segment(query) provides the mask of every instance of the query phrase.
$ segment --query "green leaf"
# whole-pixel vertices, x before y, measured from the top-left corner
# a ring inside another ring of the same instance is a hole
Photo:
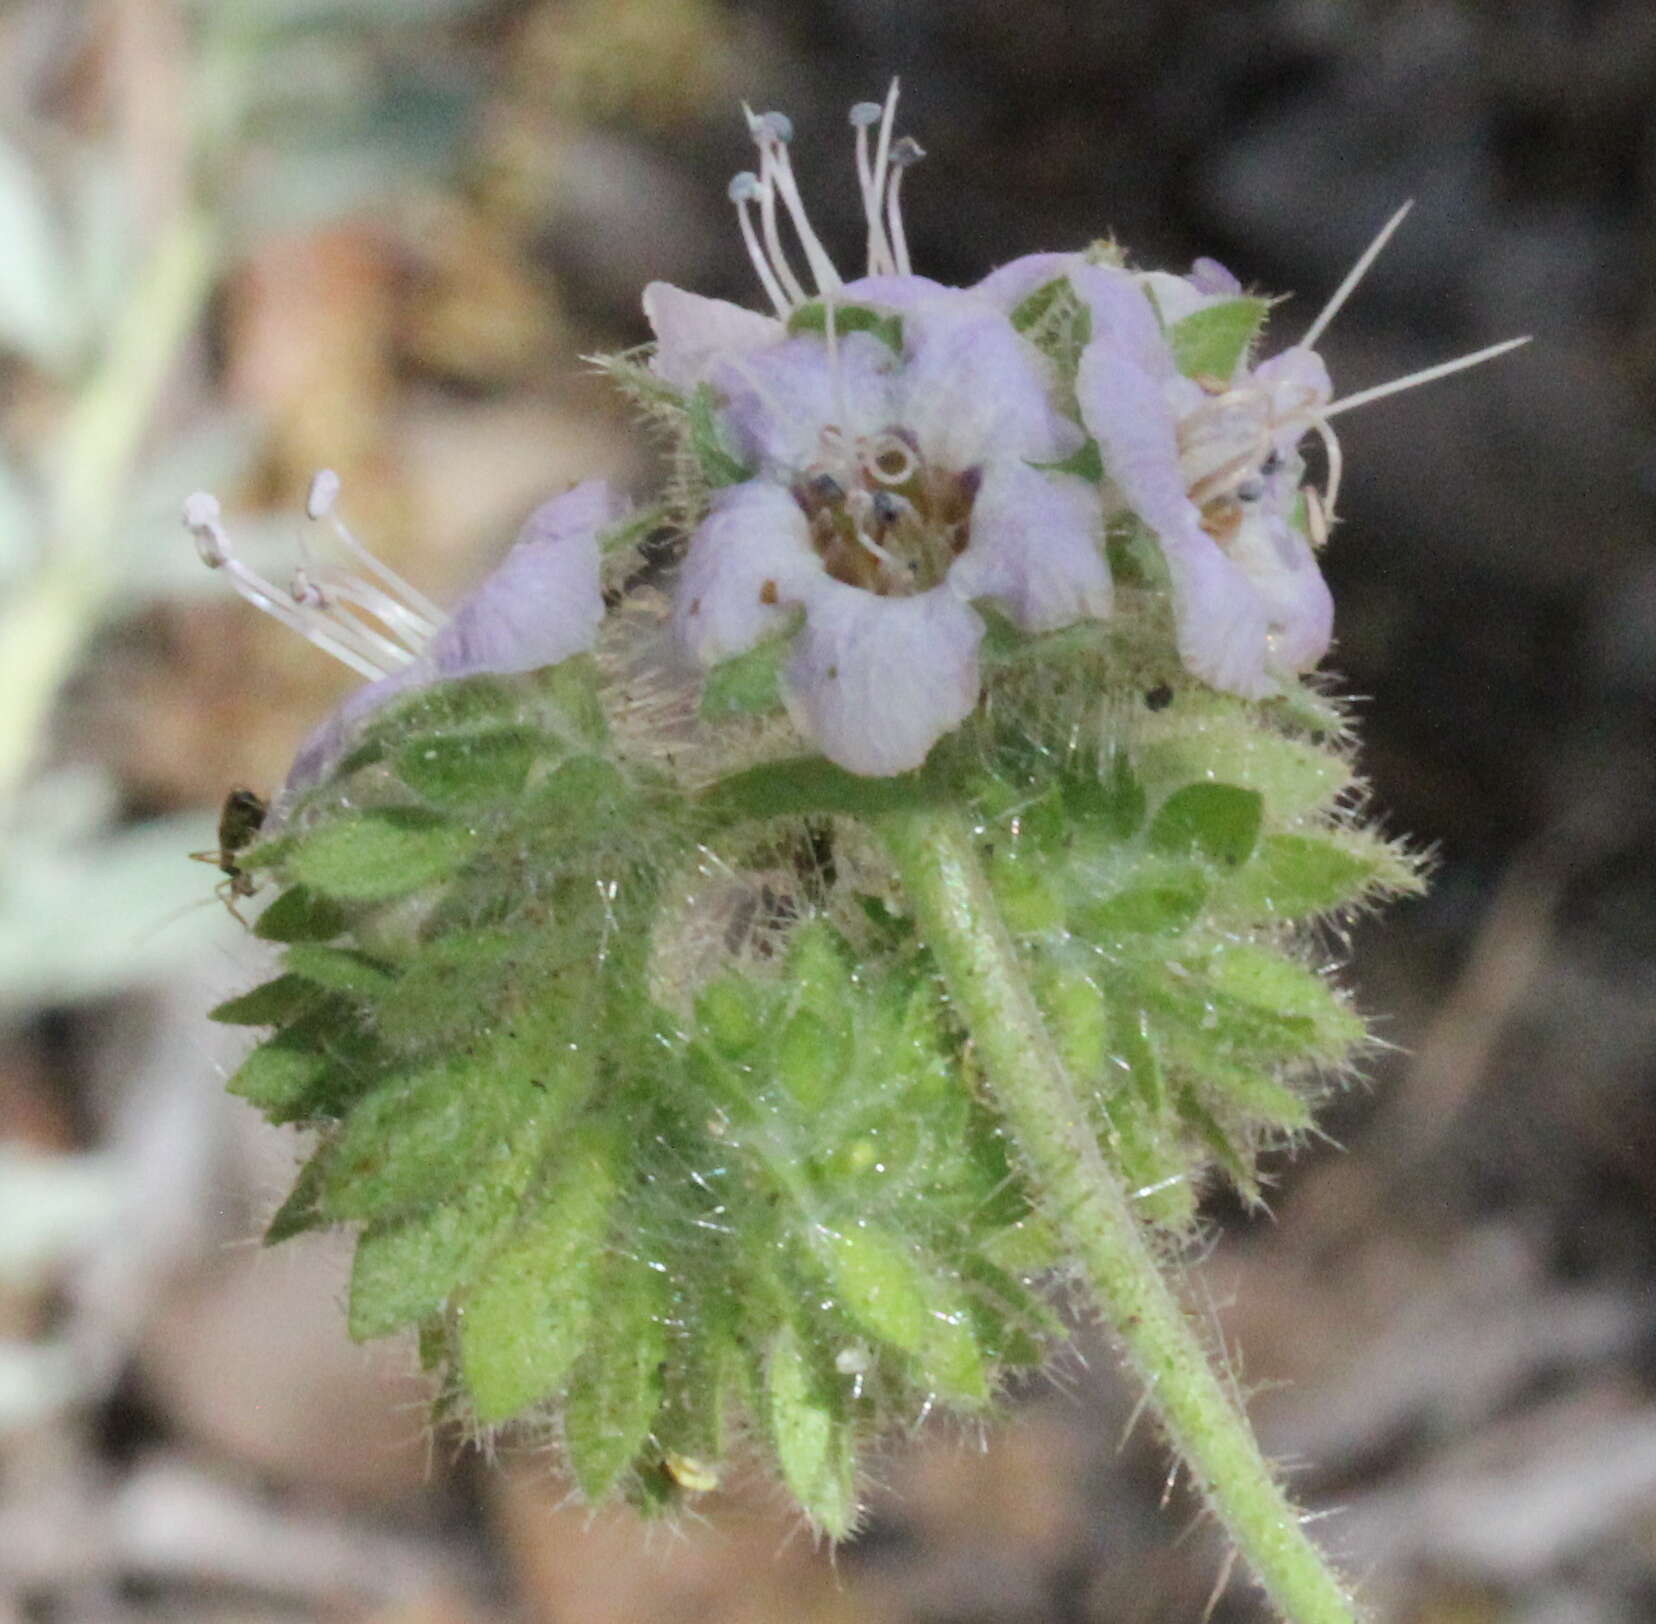
[[[719,489],[743,482],[750,477],[750,471],[731,450],[724,435],[717,412],[717,401],[711,386],[705,382],[698,385],[687,402],[686,415],[689,448],[710,488]]]
[[[464,862],[476,843],[472,830],[423,809],[389,808],[338,815],[302,837],[286,859],[290,877],[319,894],[343,901],[372,902],[400,897],[452,875]]]
[[[586,1345],[595,1308],[609,1308],[595,1301],[592,1288],[616,1187],[614,1160],[609,1147],[596,1141],[567,1148],[560,1157],[556,1183],[541,1207],[490,1260],[485,1273],[466,1299],[460,1325],[460,1365],[480,1421],[502,1422],[562,1386]]]
[[[1147,795],[1124,753],[1115,753],[1094,772],[1067,773],[1062,783],[1063,807],[1075,824],[1079,835],[1096,833],[1113,842],[1125,842],[1137,833],[1146,818]]]
[[[487,731],[425,736],[408,740],[394,755],[394,767],[400,779],[419,796],[442,807],[488,807],[509,800],[522,790],[535,756],[539,736],[522,726]]]
[[[1210,986],[1221,995],[1264,1011],[1278,1020],[1294,1020],[1306,1022],[1316,1034],[1307,1045],[1332,1062],[1343,1057],[1366,1036],[1363,1023],[1320,975],[1267,948],[1244,942],[1234,942],[1212,953],[1205,972]]]
[[[702,719],[716,722],[730,717],[768,714],[781,708],[780,674],[800,618],[797,613],[783,630],[752,648],[715,665],[705,679],[699,708]]]
[[[517,1215],[521,1199],[541,1160],[545,1144],[541,1123],[532,1122],[519,1129],[493,1166],[453,1199],[406,1218],[368,1228],[358,1241],[350,1286],[348,1325],[351,1336],[358,1341],[380,1336],[437,1312],[452,1292],[469,1283]]]
[[[325,1226],[327,1221],[317,1204],[316,1198],[322,1169],[322,1156],[312,1156],[300,1171],[291,1192],[270,1220],[263,1234],[261,1245],[273,1246],[298,1235]]]
[[[1256,857],[1227,887],[1226,900],[1272,917],[1287,919],[1299,918],[1352,904],[1377,889],[1410,889],[1416,883],[1406,861],[1384,844],[1343,831],[1329,836],[1286,834],[1267,836]]]
[[[373,998],[393,985],[393,977],[380,963],[363,953],[316,943],[298,943],[289,947],[285,960],[287,971],[315,985],[352,998]]]
[[[666,1317],[666,1281],[646,1264],[630,1258],[615,1258],[598,1283],[594,1300],[602,1307],[593,1319],[591,1343],[573,1371],[564,1410],[564,1439],[572,1471],[589,1505],[602,1504],[645,1447],[663,1392],[662,1369],[667,1356]]]
[[[1154,789],[1167,790],[1208,778],[1259,792],[1273,821],[1292,819],[1331,804],[1352,781],[1352,768],[1336,749],[1269,731],[1234,700],[1182,686],[1173,707],[1142,720],[1134,761],[1141,778]]]
[[[1010,319],[1015,329],[1021,333],[1026,333],[1045,318],[1060,298],[1067,296],[1073,297],[1073,292],[1067,277],[1059,277],[1041,285],[1025,297],[1011,312]]]
[[[243,994],[224,1001],[208,1012],[209,1019],[222,1024],[252,1026],[277,1026],[296,1019],[316,1009],[326,996],[318,985],[300,975],[285,973]]]
[[[253,934],[261,939],[287,943],[306,941],[328,941],[345,931],[347,916],[337,905],[301,886],[289,886],[262,911],[253,927]]]
[[[1045,353],[1052,357],[1064,377],[1073,378],[1082,352],[1091,339],[1092,327],[1091,310],[1078,298],[1068,277],[1060,277],[1037,288],[1015,307],[1011,315],[1012,325]]]
[[[900,314],[857,304],[842,304],[836,301],[833,308],[835,335],[857,332],[868,332],[900,355],[903,343],[903,323]],[[817,299],[799,307],[789,317],[788,330],[792,337],[807,332],[827,335],[827,303]]]
[[[1264,808],[1260,793],[1225,783],[1190,783],[1170,796],[1156,812],[1147,835],[1151,849],[1169,856],[1200,856],[1222,867],[1235,868],[1247,860],[1258,841]]]
[[[490,674],[443,681],[424,686],[389,702],[364,726],[362,740],[382,740],[394,748],[414,735],[440,735],[448,732],[476,730],[515,721],[524,697],[513,679]]]
[[[987,1375],[962,1302],[948,1300],[939,1282],[923,1268],[897,1238],[861,1222],[839,1230],[818,1225],[813,1242],[844,1310],[871,1334],[913,1358],[929,1381],[958,1401],[981,1403],[988,1398]]]
[[[1065,458],[1054,462],[1037,462],[1030,465],[1043,471],[1072,475],[1092,485],[1102,484],[1105,476],[1105,469],[1097,442],[1089,436],[1080,448]]]
[[[821,757],[809,756],[768,763],[720,780],[704,794],[702,804],[710,813],[722,819],[775,817],[816,813],[876,814],[935,802],[947,796],[949,785],[943,774],[925,769],[879,779],[853,774]]]
[[[854,1476],[855,1453],[849,1422],[837,1384],[818,1367],[794,1327],[786,1325],[772,1340],[766,1365],[766,1392],[769,1430],[785,1482],[813,1524],[835,1540],[845,1538],[853,1531],[857,1512]]]
[[[1104,1076],[1109,1054],[1110,1020],[1102,988],[1084,969],[1047,961],[1037,963],[1035,982],[1036,997],[1071,1076],[1084,1085]]]
[[[774,1057],[775,1075],[794,1103],[810,1114],[818,1113],[833,1101],[852,1058],[851,1046],[844,1034],[807,1008],[798,1010],[786,1020],[777,1039]]]
[[[1256,297],[1240,297],[1204,307],[1170,325],[1168,336],[1178,370],[1187,377],[1212,377],[1228,383],[1258,336],[1269,309],[1269,301]]]
[[[335,1093],[336,1063],[307,1036],[285,1031],[252,1050],[226,1085],[228,1092],[249,1102],[275,1124],[304,1120],[316,1112],[319,1103]]]
[[[332,1219],[378,1220],[447,1198],[467,1182],[489,1180],[525,1123],[549,1137],[586,1100],[595,1072],[587,1052],[558,1051],[520,1027],[508,1027],[483,1051],[385,1080],[355,1106],[331,1146],[321,1204]]]
[[[1077,933],[1106,947],[1123,935],[1174,934],[1187,929],[1199,915],[1208,897],[1208,883],[1200,867],[1188,865],[1153,865],[1150,871],[1105,898],[1072,907],[1069,922]]]
[[[380,1033],[389,1045],[404,1052],[462,1042],[531,977],[545,976],[548,944],[538,933],[504,928],[487,928],[476,930],[452,930],[423,946],[408,960],[394,984],[376,1001],[375,1014]]]

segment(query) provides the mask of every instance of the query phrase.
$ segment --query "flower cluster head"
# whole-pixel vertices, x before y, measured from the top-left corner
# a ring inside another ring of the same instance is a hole
[[[1033,635],[1114,612],[1107,542],[1111,532],[1136,525],[1152,538],[1174,614],[1179,655],[1190,674],[1220,691],[1260,700],[1319,662],[1331,642],[1333,608],[1312,548],[1324,536],[1339,478],[1339,450],[1328,419],[1358,401],[1336,402],[1314,342],[1402,216],[1395,216],[1301,343],[1257,365],[1251,353],[1267,307],[1218,264],[1200,260],[1188,277],[1131,271],[1113,249],[1027,256],[962,289],[912,273],[898,197],[919,146],[893,136],[896,84],[883,104],[861,103],[851,113],[867,231],[865,274],[845,281],[810,226],[790,164],[791,123],[781,113],[747,114],[761,163],[730,186],[744,240],[774,313],[765,315],[656,282],[645,291],[659,381],[706,407],[740,476],[717,488],[691,537],[677,593],[676,623],[687,652],[707,668],[794,628],[781,691],[799,728],[835,763],[875,776],[913,769],[977,704],[984,604]],[[1328,448],[1328,492],[1306,488],[1299,444],[1314,429]],[[786,216],[813,287],[806,288],[781,238]]]
[[[251,928],[285,950],[282,973],[213,1013],[268,1032],[229,1084],[274,1121],[313,1131],[309,1157],[265,1238],[356,1225],[348,1324],[359,1339],[414,1327],[444,1415],[553,1444],[587,1499],[661,1508],[716,1485],[738,1412],[816,1528],[838,1539],[857,1526],[862,1445],[940,1405],[982,1417],[1009,1370],[1042,1364],[1064,1336],[1044,1283],[1081,1275],[1111,1318],[1176,1442],[1269,1589],[1320,1621],[1355,1617],[1303,1538],[1140,1232],[1188,1237],[1211,1172],[1258,1199],[1260,1156],[1307,1133],[1313,1105],[1366,1041],[1308,926],[1418,885],[1412,855],[1363,823],[1340,701],[1300,682],[1330,648],[1333,609],[1317,558],[1340,486],[1339,413],[1504,350],[1505,345],[1339,400],[1315,346],[1402,216],[1388,223],[1296,345],[1258,354],[1268,304],[1207,259],[1182,276],[1134,268],[1113,244],[1020,258],[963,288],[912,271],[900,197],[921,148],[896,132],[896,89],[851,111],[867,248],[859,276],[842,277],[805,214],[782,114],[747,115],[759,159],[729,190],[768,308],[757,311],[655,282],[643,295],[655,346],[605,365],[674,438],[667,499],[636,517],[596,479],[539,507],[500,564],[448,614],[369,554],[338,515],[338,478],[316,476],[300,568],[277,586],[237,555],[215,498],[198,492],[183,511],[202,557],[251,601],[368,679],[304,743],[257,843],[219,842],[232,895],[277,891]],[[1327,471],[1313,482],[1300,448],[1317,436]]]

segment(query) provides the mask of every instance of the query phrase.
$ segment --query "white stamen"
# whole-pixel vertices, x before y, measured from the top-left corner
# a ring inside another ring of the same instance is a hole
[[[764,253],[754,228],[748,206],[760,192],[760,181],[752,172],[743,171],[733,178],[729,188],[729,196],[737,207],[739,224],[750,259],[779,317],[785,320],[790,313],[791,306]]]
[[[845,393],[843,371],[839,364],[836,311],[834,298],[830,294],[824,301],[826,352],[831,383],[835,425],[843,427],[848,423],[849,415]]]
[[[332,469],[321,469],[313,476],[307,497],[306,506],[307,518],[316,522],[330,514],[341,490],[340,478]]]
[[[882,113],[881,104],[874,102],[861,102],[853,105],[849,115],[850,122],[856,130],[856,165],[860,191],[865,203],[865,208],[872,181],[868,140],[868,128],[879,121]]]
[[[220,518],[220,505],[208,492],[193,493],[184,504],[183,521],[194,537],[200,555],[209,568],[225,570],[240,596],[372,681],[388,673],[364,656],[344,646],[316,625],[314,616],[285,601],[276,588],[236,558]]]
[[[419,618],[370,583],[353,576],[324,566],[315,577],[301,570],[295,580],[301,575],[335,622],[362,632],[384,656],[398,665],[421,654],[432,633]],[[340,607],[349,603],[367,612],[392,634],[389,640]]]
[[[926,154],[918,143],[908,136],[895,143],[891,153],[891,174],[886,201],[886,216],[890,243],[897,274],[907,276],[911,274],[910,262],[899,202],[899,187],[903,173]]]
[[[1486,362],[1530,342],[1530,336],[1526,335],[1491,346],[1468,355],[1444,362],[1338,400],[1323,409],[1321,416],[1327,418],[1386,397],[1424,384]]]
[[[322,470],[313,478],[307,509],[307,514],[321,489],[327,500],[312,517],[327,523],[340,542],[373,574],[377,576],[402,601],[395,605],[399,613],[426,636],[432,635],[448,618],[442,610],[359,542],[334,509],[340,486],[339,478],[329,470]]]
[[[1327,464],[1326,487],[1322,497],[1322,507],[1328,519],[1332,519],[1336,512],[1337,502],[1343,471],[1343,453],[1336,433],[1322,416],[1312,419],[1312,427],[1318,435],[1324,447]]]
[[[881,215],[899,82],[894,77],[883,105],[875,155],[870,170],[869,184],[865,197],[865,214],[868,230],[868,271],[870,275],[895,273],[896,262],[886,237]]]
[[[859,524],[853,533],[857,542],[869,553],[878,559],[889,568],[896,569],[900,567],[898,559],[892,553],[877,542],[864,531]]]
[[[197,491],[188,497],[183,506],[183,523],[195,539],[198,554],[208,568],[221,568],[232,556],[226,534],[220,521],[221,508],[217,500],[209,493]]]
[[[769,263],[787,295],[790,309],[807,302],[805,291],[787,260],[777,227],[774,177],[779,128],[791,134],[791,126],[782,115],[771,113],[757,116],[745,102],[743,107],[750,133],[760,153],[760,168],[756,195],[760,207],[761,230]]]
[[[811,226],[791,168],[791,161],[784,138],[777,137],[771,147],[774,175],[820,294],[826,294],[842,285],[842,279]],[[770,114],[769,119],[779,120],[783,115]]]
[[[444,616],[354,540],[330,510],[338,491],[337,477],[325,471],[312,482],[306,511],[328,518],[343,541],[381,575],[397,583],[419,603],[428,605],[434,620],[357,576],[329,567],[297,569],[286,594],[237,558],[221,520],[219,502],[208,493],[196,492],[184,503],[183,520],[195,539],[199,555],[209,567],[224,570],[242,597],[368,680],[376,680],[397,671],[416,659]],[[376,618],[402,641],[394,641],[366,624],[343,605],[355,604]]]
[[[1310,349],[1327,328],[1412,208],[1414,200],[1408,200],[1388,219],[1374,239],[1352,267],[1299,342],[1299,347]]]

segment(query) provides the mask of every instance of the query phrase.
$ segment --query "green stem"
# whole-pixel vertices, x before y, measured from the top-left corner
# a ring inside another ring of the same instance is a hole
[[[1352,1624],[1359,1614],[1347,1590],[1302,1528],[1299,1515],[1271,1473],[1246,1418],[1209,1358],[1202,1338],[1148,1248],[1121,1181],[1109,1168],[1030,989],[970,836],[957,813],[923,808],[887,814],[881,832],[902,873],[919,926],[939,962],[955,1006],[1035,1181],[1060,1220],[1177,1453],[1197,1479],[1237,1548],[1283,1616],[1297,1624]]]

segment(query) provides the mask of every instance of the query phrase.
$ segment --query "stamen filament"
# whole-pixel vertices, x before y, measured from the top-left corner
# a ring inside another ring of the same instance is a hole
[[[359,633],[397,665],[419,656],[430,636],[422,629],[410,635],[410,626],[398,624],[405,616],[402,607],[372,586],[330,570],[323,570],[313,579],[319,607],[328,613],[334,623],[347,625]],[[349,603],[369,613],[392,634],[388,637],[366,625],[356,616],[337,606]]]
[[[367,569],[377,576],[403,600],[395,606],[428,637],[434,634],[447,618],[442,610],[359,542],[338,514],[330,513],[327,518],[333,532]]]
[[[438,629],[421,615],[360,576],[329,563],[312,564],[311,575],[316,584],[324,593],[359,606],[384,626],[398,643],[418,654]]]
[[[899,204],[899,190],[902,177],[907,168],[924,156],[923,149],[910,138],[904,138],[893,148],[891,175],[886,198],[886,216],[893,259],[897,274],[907,276],[911,274],[909,253]]]
[[[406,614],[426,639],[434,634],[448,617],[439,607],[358,541],[337,513],[335,506],[341,487],[338,475],[332,469],[321,469],[313,477],[306,501],[307,517],[314,521],[327,521],[342,545],[399,597],[398,610]],[[301,549],[308,553],[301,536]]]
[[[883,107],[876,150],[870,173],[870,184],[865,197],[865,211],[868,227],[868,263],[870,275],[896,273],[896,262],[886,237],[881,215],[899,82],[893,78]]]
[[[805,290],[792,270],[782,246],[776,220],[774,173],[777,140],[773,114],[756,115],[745,102],[743,108],[751,136],[759,150],[760,167],[755,194],[759,203],[762,234],[769,262],[788,297],[786,306],[790,309],[807,302]]]
[[[737,209],[739,224],[750,259],[779,317],[786,319],[792,308],[762,249],[749,212],[749,205],[759,189],[758,177],[749,172],[741,172],[732,181],[728,192]]]
[[[1388,220],[1346,275],[1299,342],[1298,347],[1309,349],[1313,347],[1366,274],[1393,234],[1413,207],[1413,199],[1405,202]]]
[[[366,654],[341,641],[321,624],[316,614],[298,605],[250,568],[232,555],[226,557],[222,565],[239,594],[249,602],[368,680],[376,680],[391,673]]]
[[[1429,367],[1338,400],[1323,409],[1321,417],[1328,418],[1486,362],[1530,342],[1530,336],[1526,335],[1493,345],[1473,353]]]
[[[791,159],[785,145],[778,140],[772,146],[775,180],[780,189],[799,242],[805,254],[819,293],[825,295],[843,285],[842,279],[811,226],[791,168]]]
[[[1311,422],[1324,447],[1327,464],[1326,488],[1322,498],[1322,505],[1327,519],[1332,520],[1337,512],[1337,502],[1343,471],[1343,454],[1337,435],[1323,417],[1319,416]]]

